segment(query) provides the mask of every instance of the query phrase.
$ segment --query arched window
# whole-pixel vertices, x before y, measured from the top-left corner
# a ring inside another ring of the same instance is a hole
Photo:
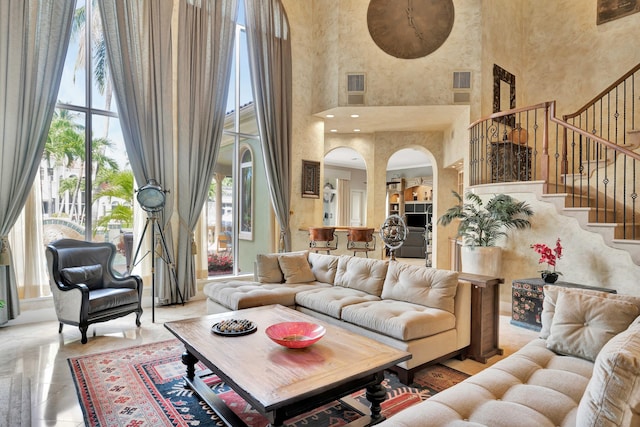
[[[240,165],[240,175],[241,179],[240,188],[240,201],[239,224],[239,238],[246,240],[253,240],[253,157],[250,147],[242,147]]]

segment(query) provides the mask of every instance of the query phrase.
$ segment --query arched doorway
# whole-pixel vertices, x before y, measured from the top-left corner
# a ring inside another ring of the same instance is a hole
[[[366,216],[367,172],[364,158],[356,151],[347,147],[338,147],[327,153],[324,158],[323,205],[323,226],[366,226]]]
[[[388,159],[386,173],[387,215],[398,214],[404,219],[408,229],[407,238],[402,246],[396,252],[396,257],[403,258],[424,259],[427,266],[432,266],[434,220],[433,197],[434,181],[432,156],[425,149],[415,148],[406,148],[397,151]]]

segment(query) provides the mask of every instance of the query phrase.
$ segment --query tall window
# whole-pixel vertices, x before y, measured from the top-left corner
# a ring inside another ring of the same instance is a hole
[[[126,269],[125,255],[130,253],[131,239],[124,238],[133,225],[133,207],[134,179],[129,164],[118,118],[106,55],[106,51],[97,2],[86,0],[78,0],[74,16],[72,33],[60,87],[57,106],[53,117],[41,167],[41,186],[43,227],[45,242],[64,237],[97,241],[111,241],[120,249],[115,264],[117,270],[122,271]]]
[[[216,164],[216,173],[212,182],[207,212],[207,221],[209,233],[209,249],[208,254],[210,275],[249,273],[253,271],[253,263],[257,254],[266,252],[270,246],[273,218],[257,124],[251,84],[246,33],[244,26],[244,2],[240,1],[236,31],[234,57],[232,68],[223,138]],[[231,222],[225,221],[225,215],[231,218]]]

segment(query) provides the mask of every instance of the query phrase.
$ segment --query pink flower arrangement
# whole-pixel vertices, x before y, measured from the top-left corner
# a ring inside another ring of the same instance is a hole
[[[558,238],[556,242],[555,247],[553,250],[545,244],[536,243],[531,246],[536,253],[540,254],[539,264],[546,263],[548,267],[546,270],[542,270],[539,272],[546,273],[554,273],[562,275],[562,273],[555,270],[556,265],[556,261],[562,257],[563,251],[560,238]],[[551,266],[554,269],[550,270]]]

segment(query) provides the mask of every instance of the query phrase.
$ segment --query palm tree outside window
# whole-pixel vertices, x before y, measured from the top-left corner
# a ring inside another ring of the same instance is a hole
[[[106,55],[105,43],[97,3],[92,0],[78,0],[74,16],[72,32],[59,93],[57,107],[53,117],[42,162],[41,193],[43,208],[43,230],[45,242],[65,237],[95,241],[111,241],[119,247],[119,254],[116,260],[116,267],[121,273],[126,270],[124,235],[133,227],[133,207],[134,179],[128,160],[117,114]]]

